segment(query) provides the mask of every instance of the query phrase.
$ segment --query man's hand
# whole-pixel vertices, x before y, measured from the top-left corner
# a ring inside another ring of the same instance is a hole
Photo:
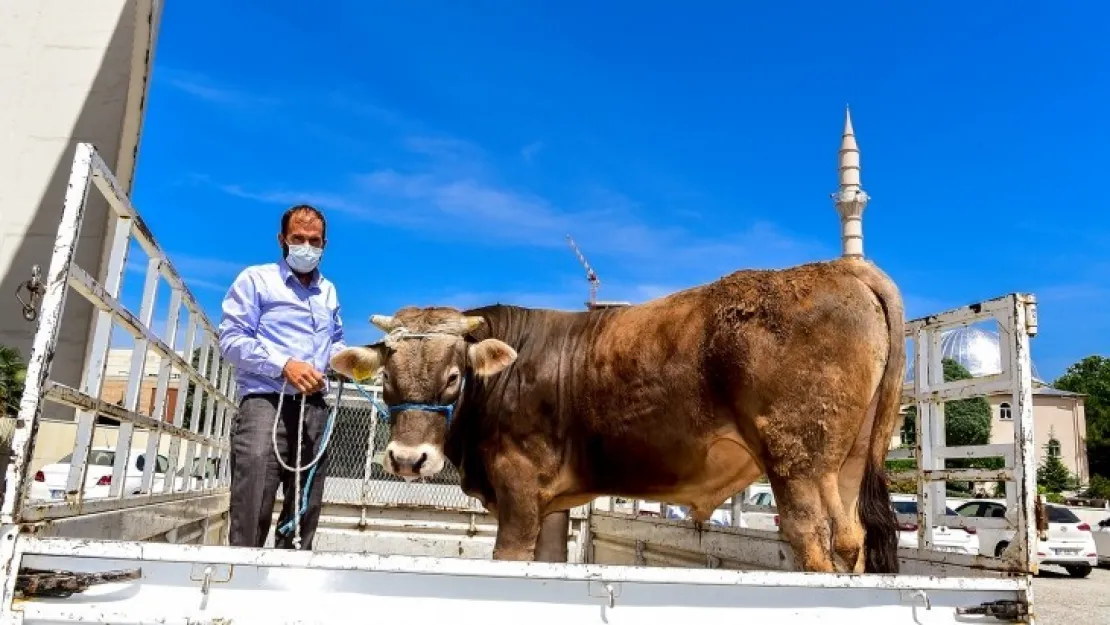
[[[324,386],[324,376],[311,365],[305,362],[290,359],[286,364],[282,372],[287,381],[296,388],[299,392],[307,394],[322,390]]]

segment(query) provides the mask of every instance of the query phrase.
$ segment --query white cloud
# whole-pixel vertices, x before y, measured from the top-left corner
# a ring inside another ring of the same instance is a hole
[[[204,257],[168,252],[166,254],[174,268],[182,278],[190,290],[200,289],[224,293],[228,289],[233,278],[244,268],[243,264],[218,258]],[[135,259],[127,260],[125,267],[126,272],[145,277],[147,270],[147,263]]]
[[[555,205],[549,199],[503,182],[492,160],[480,146],[458,138],[424,133],[407,135],[399,142],[410,157],[387,167],[352,175],[345,188],[326,190],[251,189],[243,185],[222,185],[223,192],[246,199],[280,205],[303,201],[368,222],[405,229],[417,238],[445,241],[464,239],[482,245],[564,248],[566,234],[572,234],[592,263],[595,258],[657,273],[655,279],[670,281],[694,268],[696,279],[710,279],[739,268],[777,267],[830,257],[837,251],[825,243],[800,238],[767,222],[742,223],[707,234],[695,234],[679,223],[659,225],[644,221],[639,203],[621,193],[598,186],[580,204],[572,207]]]
[[[271,106],[281,103],[278,99],[220,85],[204,74],[171,68],[160,67],[154,76],[154,80],[163,81],[171,87],[194,98],[210,103],[233,108],[247,108],[263,106]]]
[[[524,146],[521,150],[521,155],[524,160],[528,162],[531,162],[539,152],[543,149],[544,145],[543,141],[537,141]]]

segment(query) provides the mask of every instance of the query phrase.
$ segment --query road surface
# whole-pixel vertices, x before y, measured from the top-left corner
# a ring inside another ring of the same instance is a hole
[[[1034,602],[1036,606],[1037,623],[1043,625],[1110,625],[1110,568],[1096,568],[1088,578],[1075,579],[1068,576],[1063,570],[1056,567],[1045,566],[1038,577],[1034,579]]]

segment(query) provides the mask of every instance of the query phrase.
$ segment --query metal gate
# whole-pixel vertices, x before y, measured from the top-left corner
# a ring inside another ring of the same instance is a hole
[[[145,539],[195,523],[207,525],[227,509],[229,428],[236,411],[234,378],[230,364],[221,359],[216,331],[92,144],[78,143],[76,149],[50,265],[45,277],[37,328],[27,369],[26,383],[12,439],[0,517],[5,524],[53,520],[41,531],[93,538]],[[63,312],[71,289],[96,307],[89,353],[76,389],[50,377]],[[90,188],[102,194],[110,207],[110,245],[103,277],[95,276],[75,263]],[[117,403],[104,400],[103,389],[108,352],[117,328],[134,344],[123,399]],[[75,410],[74,420],[67,424],[73,442],[41,441],[44,407],[49,403]],[[140,311],[137,317],[125,307],[120,291],[129,266],[143,275]],[[31,471],[37,444],[54,443],[51,471]],[[169,289],[164,331],[154,333],[156,303],[162,286]],[[156,380],[145,380],[148,359],[157,363]],[[148,407],[139,404],[147,390],[152,394]],[[135,262],[136,255],[146,255],[146,263]],[[62,448],[70,452],[58,458]]]

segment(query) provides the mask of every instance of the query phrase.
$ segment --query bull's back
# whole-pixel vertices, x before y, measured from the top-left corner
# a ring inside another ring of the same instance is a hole
[[[758,423],[778,404],[800,405],[816,424],[841,407],[862,417],[854,404],[867,404],[875,391],[889,352],[888,330],[883,309],[874,292],[841,263],[833,261],[779,270],[738,271],[713,282],[611,314],[586,347],[576,387],[580,395],[578,416],[590,474],[614,481],[680,482],[706,469],[701,465],[715,441],[736,437],[762,462],[769,432]],[[858,425],[848,424],[849,431],[858,431]]]
[[[804,265],[780,271],[736,272],[710,285],[709,299],[715,311],[711,325],[708,347],[711,356],[709,366],[720,368],[723,382],[733,389],[742,389],[744,408],[757,412],[768,402],[780,397],[801,398],[812,395],[828,395],[812,385],[832,385],[843,393],[852,393],[854,385],[874,389],[889,354],[889,331],[883,306],[875,292],[856,276],[854,268],[841,260]]]

